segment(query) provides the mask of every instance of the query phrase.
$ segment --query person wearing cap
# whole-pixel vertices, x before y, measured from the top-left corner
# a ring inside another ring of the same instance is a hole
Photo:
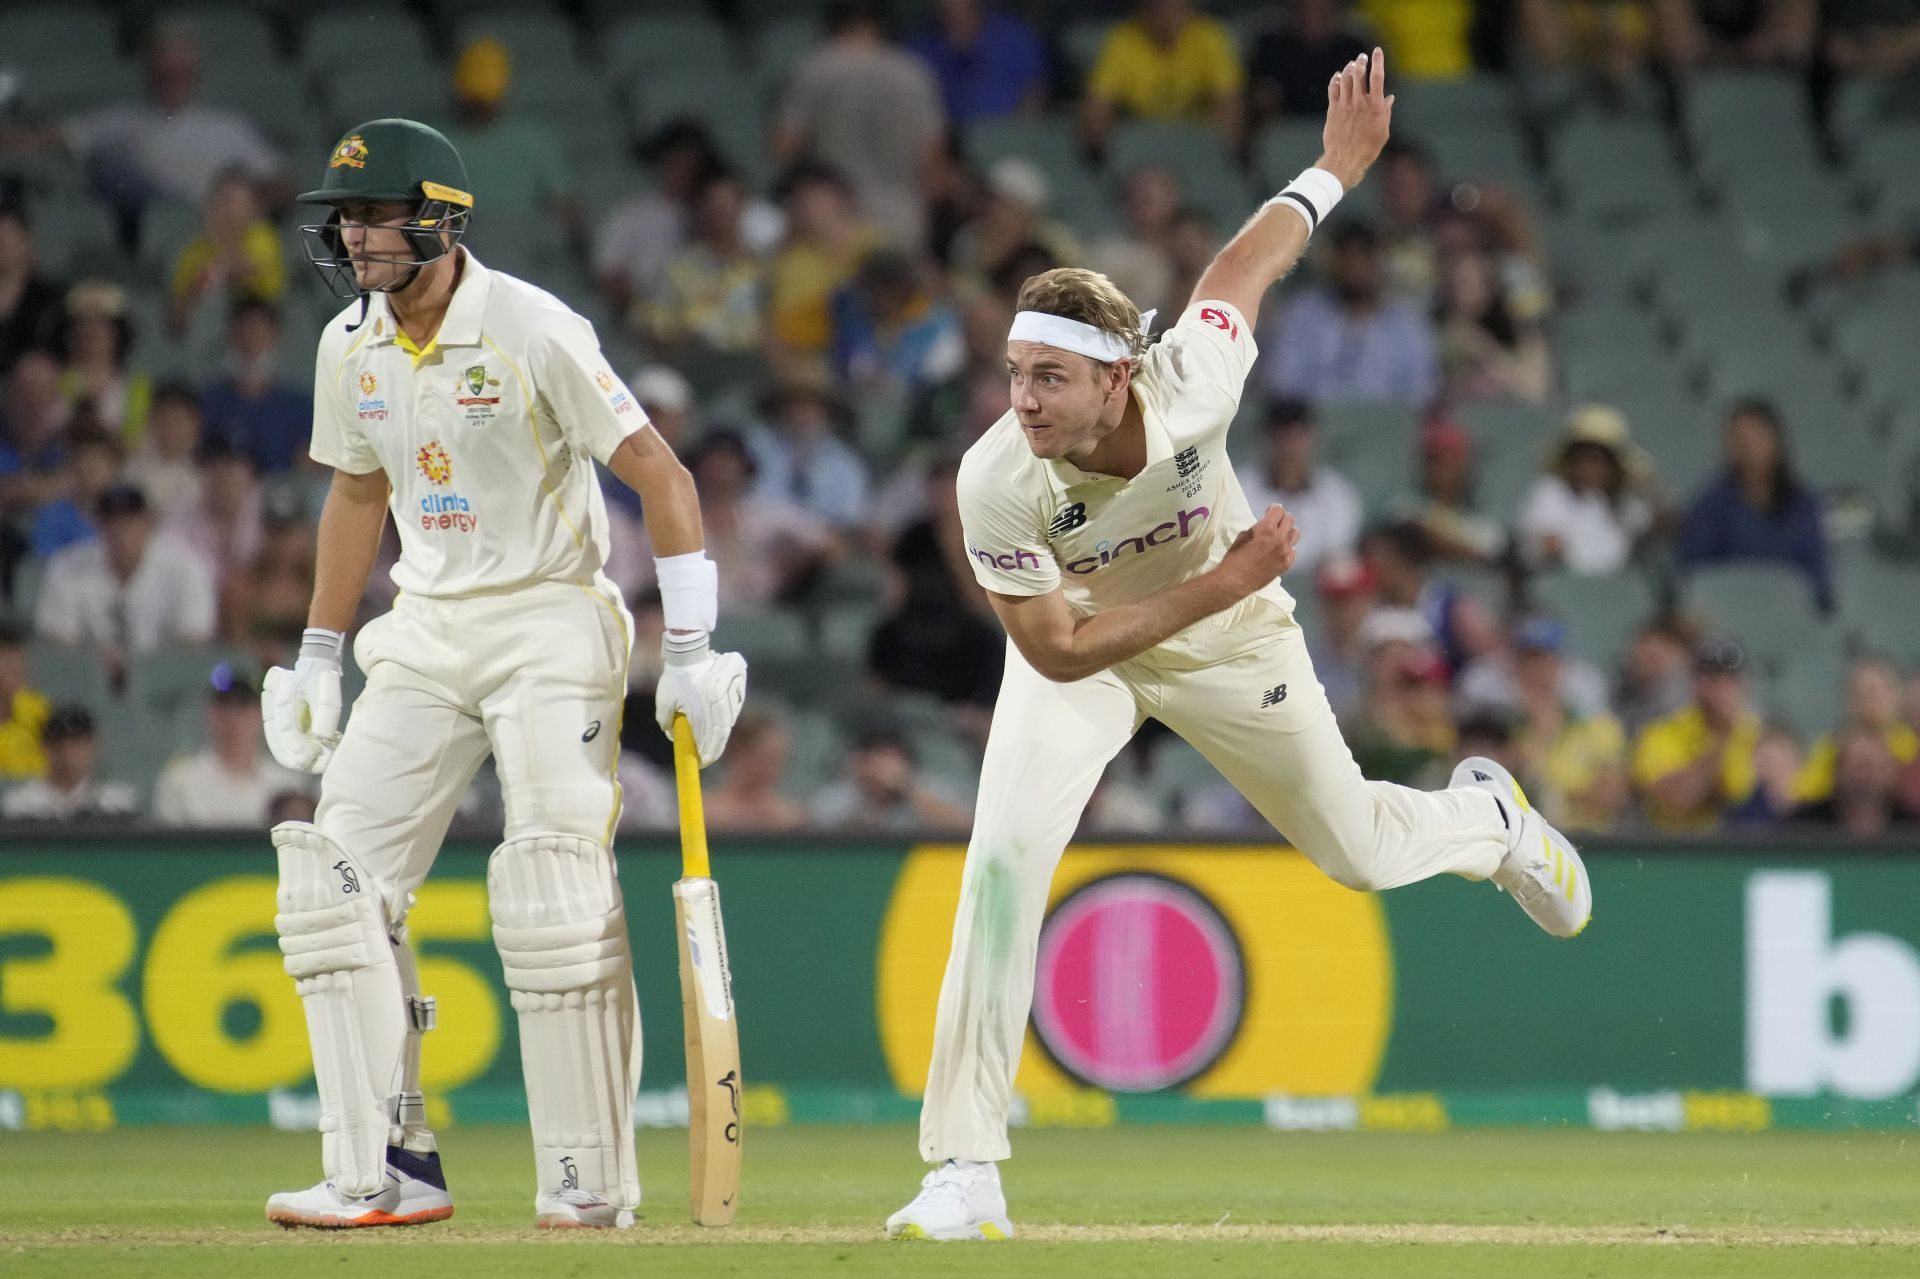
[[[1318,460],[1319,430],[1313,407],[1302,400],[1283,398],[1270,402],[1265,419],[1265,449],[1257,465],[1239,467],[1240,480],[1253,510],[1281,504],[1294,516],[1301,533],[1294,566],[1296,571],[1312,571],[1326,556],[1351,555],[1357,547],[1364,513],[1359,493],[1347,478]]]
[[[62,363],[61,393],[77,415],[85,413],[109,430],[122,435],[128,446],[138,445],[143,435],[151,402],[152,384],[147,372],[129,365],[134,333],[129,315],[130,303],[125,289],[105,280],[84,280],[69,288],[56,342]]]
[[[49,560],[33,623],[39,637],[61,644],[96,648],[115,680],[124,676],[128,658],[167,645],[207,644],[214,636],[217,619],[217,592],[214,568],[194,546],[156,529],[144,495],[136,486],[115,485],[102,492],[93,511],[100,537],[65,548]]]
[[[1432,647],[1395,640],[1375,645],[1367,659],[1365,707],[1350,731],[1351,752],[1363,773],[1370,778],[1408,786],[1424,785],[1444,774],[1454,758],[1456,735],[1451,712],[1451,676],[1443,659]]]
[[[1290,514],[1276,505],[1255,518],[1230,462],[1228,436],[1257,353],[1254,333],[1264,295],[1301,259],[1313,231],[1368,171],[1388,136],[1391,109],[1382,50],[1329,85],[1323,155],[1251,217],[1204,270],[1183,311],[1152,340],[1151,320],[1106,277],[1082,268],[1049,269],[1023,283],[1005,346],[1009,408],[963,455],[955,485],[966,562],[1009,638],[983,761],[922,1107],[919,1153],[932,1166],[915,1197],[886,1221],[891,1238],[1001,1240],[1014,1232],[996,1165],[1012,1153],[1008,1127],[1045,911],[1059,859],[1108,766],[1149,717],[1186,740],[1313,864],[1345,887],[1381,891],[1441,875],[1493,881],[1549,936],[1576,937],[1591,920],[1593,890],[1575,848],[1529,805],[1513,775],[1491,758],[1461,760],[1444,790],[1424,791],[1366,779],[1318,681],[1294,600],[1278,579],[1294,564],[1297,536]],[[1447,722],[1446,690],[1427,688],[1411,727],[1437,736]],[[1438,657],[1401,676],[1427,686],[1446,678]]]
[[[264,747],[258,680],[223,662],[210,673],[205,716],[207,743],[197,750],[177,756],[162,768],[153,788],[152,817],[159,825],[180,828],[225,828],[259,830],[267,825],[275,796],[289,789],[311,789],[311,778],[274,762]]]
[[[584,224],[580,205],[572,189],[563,149],[553,134],[539,124],[512,117],[506,108],[513,75],[511,53],[498,39],[482,37],[468,41],[455,58],[450,85],[454,121],[445,132],[466,166],[470,190],[485,190],[489,216],[504,227],[523,227],[531,233],[544,215],[575,247],[580,247]]]
[[[1507,533],[1500,523],[1476,510],[1475,490],[1474,441],[1462,424],[1443,412],[1429,418],[1420,430],[1417,447],[1417,485],[1415,491],[1401,494],[1389,503],[1390,513],[1396,518],[1415,523],[1425,531],[1432,551],[1441,558],[1476,564],[1495,563],[1507,543]]]
[[[1365,625],[1378,606],[1378,580],[1369,562],[1354,553],[1337,553],[1322,560],[1314,575],[1315,594],[1319,602],[1320,635],[1313,649],[1315,670],[1337,718],[1343,721],[1358,707],[1364,693]]]
[[[665,734],[684,716],[702,766],[719,757],[745,696],[745,661],[709,646],[719,598],[693,481],[608,364],[590,324],[544,291],[483,265],[461,242],[477,204],[461,154],[437,131],[408,119],[377,119],[351,128],[331,146],[321,186],[301,197],[329,214],[302,230],[310,262],[348,306],[325,325],[317,350],[311,458],[333,472],[319,523],[315,583],[295,666],[269,670],[261,693],[268,747],[283,766],[321,775],[316,820],[273,827],[280,872],[278,929],[307,1016],[323,1119],[322,1182],[268,1199],[268,1217],[287,1226],[358,1227],[442,1221],[454,1211],[418,1075],[420,1038],[434,1020],[406,940],[406,916],[470,781],[491,752],[505,802],[505,838],[490,858],[490,909],[516,1011],[536,1156],[535,1223],[555,1228],[628,1226],[641,1197],[631,1132],[639,1016],[612,845],[622,801],[615,773],[633,630],[623,598],[606,576],[607,516],[593,460],[641,495],[664,606],[663,673],[655,692],[656,723]],[[391,515],[399,534],[395,606],[360,629],[353,654],[367,681],[349,716],[341,701],[344,651]]]
[[[1760,715],[1750,706],[1745,653],[1730,639],[1712,637],[1698,643],[1693,653],[1694,695],[1689,705],[1642,728],[1633,748],[1632,777],[1653,823],[1663,829],[1682,833],[1715,830],[1726,812],[1747,802],[1756,784],[1755,752],[1763,729]]]
[[[1543,793],[1536,798],[1562,830],[1601,832],[1611,829],[1631,798],[1627,766],[1627,741],[1620,723],[1601,706],[1582,704],[1589,700],[1570,694],[1565,648],[1567,628],[1554,617],[1536,616],[1523,619],[1513,628],[1511,679],[1520,716],[1515,745],[1530,777],[1539,779]]]
[[[1579,575],[1610,575],[1626,568],[1640,542],[1655,526],[1657,509],[1650,499],[1651,463],[1643,451],[1632,442],[1624,416],[1612,406],[1589,404],[1574,409],[1554,446],[1547,472],[1537,479],[1522,502],[1516,522],[1522,556],[1535,570],[1562,570]]]
[[[103,781],[96,777],[97,741],[95,722],[91,712],[76,703],[54,707],[40,731],[47,764],[44,774],[16,785],[0,796],[0,818],[19,821],[72,821],[131,818],[137,814],[137,795],[133,787],[123,782]]]
[[[851,422],[851,411],[836,393],[825,370],[815,365],[794,367],[762,398],[760,422],[745,437],[756,471],[753,496],[786,502],[845,532],[863,524],[870,515],[870,478],[865,460],[837,434]]]

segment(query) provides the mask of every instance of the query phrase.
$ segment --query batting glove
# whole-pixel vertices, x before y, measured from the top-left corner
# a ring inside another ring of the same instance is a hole
[[[266,673],[262,690],[262,709],[266,740],[273,757],[286,768],[317,774],[325,770],[340,740],[341,692],[343,634],[319,628],[308,628],[293,670],[275,666]]]
[[[664,669],[656,689],[656,721],[671,739],[674,714],[684,712],[689,722],[701,768],[709,765],[721,756],[744,701],[747,676],[747,661],[737,653],[711,651],[706,634],[668,634],[663,641]]]

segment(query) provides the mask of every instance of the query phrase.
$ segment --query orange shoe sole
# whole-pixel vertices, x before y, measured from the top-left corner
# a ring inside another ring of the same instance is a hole
[[[449,1219],[455,1213],[452,1206],[425,1209],[404,1216],[377,1211],[353,1218],[330,1216],[307,1216],[284,1211],[268,1210],[268,1219],[286,1229],[304,1228],[329,1230],[420,1225]]]

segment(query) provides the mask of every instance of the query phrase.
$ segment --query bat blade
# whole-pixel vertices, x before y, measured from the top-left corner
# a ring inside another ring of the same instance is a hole
[[[693,1222],[707,1227],[731,1223],[737,1210],[742,1166],[741,1083],[739,1045],[717,886],[710,878],[685,878],[674,885],[679,936],[681,984],[690,1123],[690,1209]]]

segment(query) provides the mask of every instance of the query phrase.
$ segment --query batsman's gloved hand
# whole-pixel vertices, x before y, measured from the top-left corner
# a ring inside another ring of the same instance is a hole
[[[702,768],[720,757],[743,705],[747,679],[747,663],[738,653],[711,651],[705,632],[669,632],[663,639],[664,668],[656,690],[656,721],[671,739],[674,714],[686,714]]]
[[[293,670],[275,666],[266,673],[262,690],[262,712],[266,739],[273,757],[286,768],[318,774],[325,770],[340,740],[342,655],[344,635],[321,628],[307,629]]]

